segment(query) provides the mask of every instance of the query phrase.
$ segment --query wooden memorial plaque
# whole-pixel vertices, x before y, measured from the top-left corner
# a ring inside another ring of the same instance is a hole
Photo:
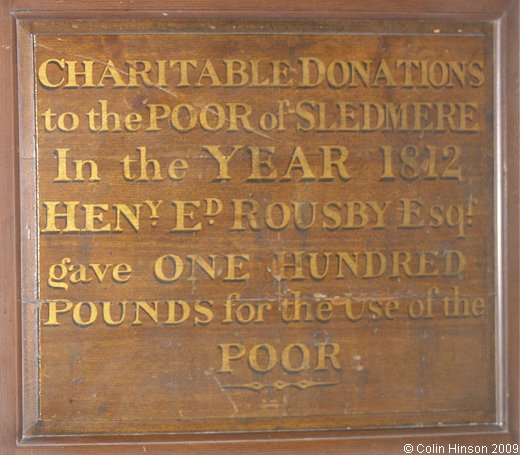
[[[400,454],[408,434],[415,454],[440,435],[464,433],[466,445],[510,443],[511,453],[518,453],[517,359],[518,223],[518,142],[512,133],[519,100],[505,100],[504,43],[516,39],[518,17],[511,26],[490,12],[478,17],[378,19],[334,16],[268,19],[267,14],[239,18],[233,14],[199,17],[162,13],[139,16],[136,12],[117,17],[98,13],[16,13],[19,160],[18,175],[19,300],[21,364],[20,441],[22,445],[231,441],[259,441],[273,437],[295,451],[304,439],[323,440],[341,452],[357,438],[402,437],[390,444]]]

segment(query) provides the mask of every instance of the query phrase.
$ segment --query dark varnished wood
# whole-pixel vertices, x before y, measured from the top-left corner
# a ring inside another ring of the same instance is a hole
[[[92,440],[100,442],[127,442],[137,440],[143,443],[135,446],[111,447],[112,453],[170,453],[172,448],[148,444],[159,441],[197,441],[201,447],[175,446],[179,453],[195,453],[199,450],[232,453],[242,453],[247,450],[253,453],[292,453],[303,450],[313,454],[317,450],[343,454],[346,447],[366,451],[380,452],[384,450],[402,454],[402,444],[408,440],[399,430],[389,429],[378,433],[378,439],[370,439],[371,433],[356,430],[349,433],[331,431],[321,435],[311,432],[295,433],[287,432],[256,435],[213,435],[128,437],[114,436],[106,437],[100,436]],[[1,191],[2,203],[2,237],[14,241],[1,241],[2,257],[10,258],[11,267],[2,267],[1,288],[2,307],[8,317],[1,320],[3,340],[19,340],[20,326],[15,323],[20,316],[15,306],[19,277],[17,264],[21,263],[16,249],[19,227],[16,209],[18,198],[16,194],[18,169],[13,145],[1,149],[6,156],[2,160],[2,184],[6,189]],[[508,367],[505,373],[508,380],[498,386],[507,385],[509,394],[505,404],[507,408],[507,430],[500,418],[498,424],[486,427],[463,427],[464,436],[454,436],[462,430],[455,428],[445,428],[440,431],[452,435],[449,440],[470,444],[518,440],[518,396],[517,392],[518,370],[518,308],[512,304],[505,304],[507,326],[498,328],[499,332],[507,327],[507,339]],[[518,138],[515,134],[514,124],[518,125],[518,104],[513,95],[518,92],[518,57],[515,45],[518,41],[518,5],[510,1],[508,15],[500,21],[498,39],[504,33],[499,49],[508,57],[504,62],[505,85],[500,84],[504,90],[505,110],[503,120],[508,127],[504,134],[507,153],[505,158],[509,176],[518,170]],[[2,448],[9,453],[24,453],[24,448],[14,449],[15,414],[22,408],[14,389],[21,387],[21,369],[19,349],[13,342],[2,342],[0,363],[9,374],[2,373],[8,387],[2,389],[2,422],[8,430],[2,432]],[[504,257],[504,269],[507,276],[505,291],[506,302],[515,302],[518,295],[518,188],[517,179],[510,177],[505,181],[507,198],[507,242]],[[422,13],[420,4],[401,2],[390,7],[376,3],[372,5],[323,3],[319,7],[300,2],[282,12],[286,18],[297,17],[306,18],[313,14],[314,7],[325,17],[338,11],[345,15],[371,16],[377,11],[387,12],[389,16],[405,14],[412,17]],[[251,3],[246,9],[237,4],[223,2],[218,12],[208,12],[208,5],[195,3],[176,6],[186,17],[195,17],[198,9],[206,16],[238,17],[240,9],[247,10],[248,15],[268,18],[280,5],[261,3],[262,13],[254,11],[260,7]],[[502,15],[504,7],[498,2],[489,2],[484,5],[450,2],[439,6],[437,11],[430,11],[430,15],[455,13],[456,17],[484,17],[492,19]],[[27,5],[20,1],[13,4],[12,9],[18,11],[19,17],[27,17],[26,10],[58,11],[49,14],[73,14],[70,3],[65,10],[60,2],[40,2]],[[15,121],[8,108],[3,114],[6,119],[2,124],[6,132],[1,136],[9,144],[15,144]],[[95,447],[54,448],[33,448],[36,453],[98,453]],[[443,440],[438,430],[415,430],[407,430],[417,442]],[[96,17],[100,5],[90,2],[77,7]],[[14,86],[12,66],[6,65],[2,73],[8,87]],[[10,36],[7,44],[1,48],[8,62],[14,45]],[[14,92],[10,90],[5,102],[16,106]],[[105,3],[104,7],[112,10],[115,15],[121,14],[119,5],[110,6]],[[149,3],[151,18],[162,5]],[[127,4],[128,8],[143,9],[143,4]],[[82,439],[70,439],[71,444],[81,443]],[[482,420],[489,423],[494,419],[488,416]],[[10,22],[6,14],[5,23],[10,26]],[[48,442],[59,442],[49,437]],[[209,442],[231,440],[236,442]],[[395,435],[400,439],[387,439]],[[297,441],[303,437],[308,441]],[[266,442],[275,438],[277,442]],[[36,434],[41,430],[35,427]],[[482,431],[490,433],[487,437]],[[104,454],[109,450],[102,448]],[[125,11],[126,16],[133,14]]]

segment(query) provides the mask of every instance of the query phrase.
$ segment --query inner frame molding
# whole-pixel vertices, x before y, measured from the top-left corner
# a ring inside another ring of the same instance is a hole
[[[196,440],[209,431],[218,438],[257,438],[274,431],[282,438],[295,438],[319,429],[319,435],[348,437],[366,429],[374,436],[426,427],[436,431],[500,431],[504,422],[503,283],[503,188],[501,134],[498,29],[483,21],[470,23],[346,21],[298,22],[182,21],[160,20],[87,22],[18,20],[21,203],[22,313],[24,340],[24,444],[78,437],[82,439],[165,435],[170,438]],[[159,79],[162,62],[156,65],[155,83],[138,71],[119,62],[160,60],[180,43],[195,47],[170,60],[190,61],[171,73],[173,84]],[[451,81],[436,73],[410,62],[410,77],[389,68],[418,48],[434,59],[447,52]],[[317,280],[318,272],[270,273],[272,261],[297,260],[320,266],[337,259],[335,272]],[[261,115],[294,108],[303,110],[280,131],[261,122]],[[322,222],[305,229],[296,225],[297,208],[322,206]],[[175,345],[182,356],[163,365],[162,355],[148,357],[146,343]],[[110,300],[110,310],[129,306],[131,315],[121,324],[107,324],[102,303]],[[335,64],[343,46],[351,48],[352,62],[372,61],[365,85],[357,63]],[[414,201],[431,195],[424,227],[413,224]],[[78,84],[72,74],[80,61],[92,62],[92,79]],[[285,87],[283,63],[293,70],[301,64],[300,81]],[[431,298],[431,321],[415,317],[413,301],[423,301],[425,311]],[[229,162],[228,177],[217,152],[225,148],[241,159]],[[48,275],[67,266],[76,273],[77,283]],[[383,287],[370,260],[387,261]],[[342,120],[320,106],[339,102],[344,103]],[[361,330],[350,310],[365,308],[366,325]],[[394,120],[396,103],[407,104],[406,120]],[[219,66],[230,53],[247,66]],[[455,318],[449,305],[461,298],[468,301]],[[152,211],[158,200],[171,205],[163,216]],[[155,105],[156,125],[136,117],[153,111]],[[243,216],[256,202],[265,215]],[[177,312],[187,308],[190,323],[178,322]],[[77,130],[72,115],[59,122],[59,112],[78,113]],[[289,313],[301,301],[307,317]],[[48,59],[46,87],[38,71]],[[418,176],[405,166],[417,156]],[[344,67],[357,77],[339,82]],[[342,280],[348,272],[352,277],[346,297]],[[393,376],[384,404],[383,382]],[[149,208],[148,226],[137,214]],[[128,350],[136,369],[124,366]],[[206,108],[206,128],[196,112]],[[295,211],[285,227],[286,207]],[[465,218],[461,225],[453,222],[454,212]],[[196,172],[190,176],[191,160],[196,159]],[[411,372],[401,370],[411,358]],[[154,59],[137,58],[148,52]],[[91,324],[94,307],[99,315]]]

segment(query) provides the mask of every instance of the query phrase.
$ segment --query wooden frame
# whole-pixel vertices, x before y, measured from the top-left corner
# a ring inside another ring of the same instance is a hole
[[[235,450],[239,453],[284,453],[324,451],[328,453],[343,453],[348,449],[377,453],[403,453],[404,443],[486,445],[491,452],[493,443],[518,443],[519,433],[519,283],[519,162],[520,152],[518,136],[519,124],[519,6],[516,0],[487,2],[480,0],[471,2],[462,0],[439,1],[434,5],[422,0],[411,2],[396,0],[392,2],[342,2],[328,1],[313,3],[303,0],[287,5],[276,2],[253,1],[246,6],[237,1],[201,2],[127,1],[123,6],[120,1],[59,2],[43,0],[3,1],[0,50],[2,57],[0,78],[4,93],[4,108],[1,115],[0,237],[0,256],[2,260],[0,283],[0,453],[142,453],[148,451],[154,453],[228,453]],[[499,259],[503,268],[503,294],[506,304],[501,338],[504,342],[503,377],[499,382],[505,387],[505,397],[503,423],[492,428],[468,430],[453,429],[440,434],[438,430],[410,431],[390,430],[375,438],[360,430],[351,433],[331,432],[324,437],[312,432],[258,438],[247,434],[232,439],[210,435],[172,441],[166,437],[112,440],[98,440],[103,446],[81,446],[81,441],[70,439],[63,447],[63,440],[47,442],[55,447],[16,447],[21,435],[21,335],[20,289],[22,264],[20,246],[20,190],[18,126],[16,61],[21,58],[16,49],[15,22],[22,18],[52,17],[84,18],[148,16],[152,19],[166,14],[184,18],[306,19],[319,17],[324,20],[332,18],[381,19],[484,20],[494,24],[497,55],[497,149],[503,151],[503,172],[502,193],[504,204],[502,236],[504,240],[503,254]],[[117,446],[131,442],[130,446]]]

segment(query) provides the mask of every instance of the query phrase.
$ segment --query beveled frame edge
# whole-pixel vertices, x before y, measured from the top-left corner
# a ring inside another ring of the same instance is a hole
[[[38,224],[33,209],[38,206],[38,194],[34,192],[38,184],[36,127],[35,120],[37,116],[34,101],[38,88],[34,82],[34,54],[38,37],[59,32],[68,35],[148,33],[214,34],[229,33],[233,34],[264,33],[270,34],[285,33],[286,26],[294,25],[294,21],[281,20],[274,22],[259,18],[255,21],[247,20],[222,20],[170,19],[164,16],[159,20],[132,22],[103,19],[102,27],[97,26],[96,21],[78,21],[67,18],[28,18],[24,16],[16,21],[19,51],[20,165],[22,179],[20,183],[21,250],[24,266],[21,272],[23,320],[23,367],[31,370],[26,376],[30,379],[38,377],[38,260],[38,236],[26,238],[26,231],[37,232]],[[420,35],[437,35],[476,36],[485,38],[485,49],[493,54],[494,45],[492,41],[495,31],[492,22],[480,20],[472,20],[466,24],[458,20],[450,21],[416,21],[399,18],[391,21],[366,20],[335,20],[319,21],[308,19],[300,22],[302,31],[288,31],[287,34],[325,34],[329,35],[366,33],[368,24],[373,29],[369,32],[376,35],[400,33],[402,24],[406,23],[408,32]],[[470,425],[459,423],[412,425],[383,425],[371,427],[358,426],[347,431],[342,428],[275,430],[271,431],[270,439],[300,439],[312,434],[317,438],[335,437],[348,439],[355,434],[370,431],[374,436],[381,437],[388,434],[416,431],[420,427],[436,433],[460,432],[466,429],[472,432],[502,431],[501,421],[502,409],[497,409],[495,421]],[[66,442],[75,439],[91,444],[94,435],[85,431],[67,434],[59,433],[48,428],[48,423],[39,421],[38,405],[40,396],[37,380],[27,385],[24,381],[22,401],[24,410],[27,405],[31,406],[29,419],[24,418],[20,444],[40,444]],[[203,433],[224,440],[256,440],[265,438],[269,431],[261,427],[259,422],[258,428],[235,431],[231,429],[213,430],[205,432],[199,429],[181,429],[157,434],[174,442],[198,440]],[[139,441],[151,434],[144,430],[146,424],[144,420],[142,430],[136,433],[113,433],[108,429],[98,434],[98,439],[109,440],[116,437]],[[497,404],[503,402],[502,396],[503,387],[496,387]],[[62,425],[73,424],[66,420]],[[35,93],[28,87],[35,87]]]
[[[506,11],[501,16],[481,14],[454,16],[454,20],[482,18],[495,22],[497,40],[496,47],[502,60],[497,85],[501,90],[503,103],[497,111],[497,127],[503,126],[496,138],[502,144],[504,172],[504,216],[503,231],[504,297],[513,304],[507,305],[505,317],[504,346],[511,361],[506,366],[505,376],[509,385],[505,402],[504,425],[497,430],[483,433],[453,431],[449,433],[450,442],[467,443],[470,436],[472,444],[498,442],[517,442],[519,433],[518,376],[518,303],[519,291],[518,260],[519,256],[518,221],[519,144],[518,139],[518,33],[519,21],[517,0],[509,0]],[[267,437],[256,441],[256,446],[240,444],[248,439],[225,440],[226,444],[213,444],[220,441],[212,435],[195,442],[206,444],[205,453],[216,453],[240,445],[242,451],[266,450],[279,453],[293,453],[297,450],[308,453],[326,450],[330,453],[343,453],[345,447],[375,451],[379,451],[384,448],[386,453],[402,453],[402,441],[411,440],[419,443],[421,439],[436,442],[446,442],[447,433],[439,434],[426,431],[371,437],[370,442],[361,430],[347,439],[332,435],[326,439],[316,440],[316,434],[300,438],[296,441]],[[14,154],[16,120],[9,116],[17,108],[12,98],[16,85],[12,63],[16,57],[13,46],[16,42],[12,34],[14,19],[2,17],[4,22],[11,22],[6,30],[2,29],[2,39],[12,44],[7,59],[7,71],[0,74],[1,85],[11,91],[6,100],[7,108],[2,118],[2,144],[7,143],[0,150],[3,165],[0,169],[0,190],[0,214],[2,238],[17,239],[20,233],[15,205],[20,195],[5,194],[4,190],[11,182],[16,189],[18,170]],[[17,369],[8,372],[11,382],[5,386],[1,383],[0,395],[4,401],[5,391],[12,393],[15,385],[18,390],[18,404],[21,392],[20,363],[20,352],[10,335],[20,332],[20,317],[18,313],[16,328],[9,320],[10,326],[1,321],[0,329],[6,326],[7,330],[0,330],[0,360],[1,366],[19,363]],[[20,276],[13,280],[13,272],[19,269],[20,257],[15,245],[19,243],[1,241],[0,246],[0,257],[17,266],[10,269],[2,268],[0,279],[2,287],[0,310],[7,311],[15,306],[4,294],[18,296],[13,302],[19,305],[20,298],[19,291],[13,288],[13,283],[19,283]],[[9,405],[0,407],[0,449],[6,448],[9,453],[29,453],[27,448],[13,446],[12,417],[7,412],[21,408],[10,398]],[[167,445],[171,442],[152,437],[141,441],[139,446],[131,446],[104,448],[103,453],[143,453],[143,444],[158,443],[162,445],[154,447],[154,453],[171,453]],[[44,454],[71,453],[72,448],[60,448],[31,447],[29,451]],[[196,453],[203,448],[199,444],[191,448],[184,444],[185,453]],[[93,449],[78,446],[74,453],[93,453]],[[200,12],[186,12],[185,17],[201,17]],[[124,444],[126,438],[113,438],[112,444]],[[31,13],[15,13],[16,18],[29,17]],[[365,18],[379,14],[373,11],[360,16]],[[106,13],[89,13],[89,15],[106,17]],[[227,17],[237,15],[229,11],[222,14]],[[78,444],[82,441],[68,440],[69,444]],[[140,12],[133,11],[125,14],[136,16]],[[361,17],[346,13],[346,18]],[[19,419],[18,436],[22,427]],[[216,16],[206,11],[203,15]],[[338,19],[338,14],[334,12],[333,17]],[[18,356],[12,356],[13,349]],[[64,441],[53,443],[63,445]],[[16,374],[16,382],[11,380]]]
[[[18,133],[19,137],[19,213],[20,225],[19,229],[20,249],[20,282],[20,303],[21,321],[20,326],[22,353],[21,363],[22,369],[22,435],[29,434],[39,420],[39,354],[38,291],[39,287],[38,278],[38,217],[33,208],[38,207],[37,156],[37,146],[35,118],[35,93],[26,93],[21,87],[34,87],[34,55],[33,36],[22,28],[17,28],[17,67],[19,87],[18,93],[19,119]]]
[[[506,417],[506,429],[518,443],[520,435],[520,380],[519,376],[520,362],[520,290],[520,247],[519,242],[520,236],[519,217],[520,204],[519,191],[520,181],[519,177],[520,163],[520,60],[519,56],[520,42],[520,2],[511,0],[497,25],[500,31],[498,53],[501,57],[499,85],[496,92],[501,94],[502,100],[497,118],[502,124],[497,135],[502,142],[503,157],[504,193],[504,202],[505,212],[503,217],[504,255],[502,262],[504,267],[503,288],[504,298],[509,304],[505,307],[504,336],[504,361],[507,403],[505,407]]]

